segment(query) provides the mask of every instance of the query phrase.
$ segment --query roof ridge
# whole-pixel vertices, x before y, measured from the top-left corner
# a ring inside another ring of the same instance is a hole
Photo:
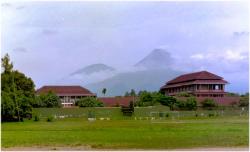
[[[221,80],[219,79],[223,80],[223,77],[221,77],[217,75],[207,71],[203,70],[203,71],[194,72],[181,75],[165,83],[167,84],[178,83],[187,81],[200,80],[210,79],[215,80]]]

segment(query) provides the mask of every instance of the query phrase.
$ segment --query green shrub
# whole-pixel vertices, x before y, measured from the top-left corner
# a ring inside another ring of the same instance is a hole
[[[181,92],[176,95],[179,97],[192,97],[192,95],[186,92]]]
[[[165,117],[169,117],[169,115],[170,114],[166,113]]]
[[[186,110],[185,106],[186,102],[186,101],[179,99],[177,99],[175,106],[174,110],[175,109],[182,110]]]
[[[48,116],[47,118],[47,122],[52,122],[54,119],[54,117],[52,116]]]
[[[218,106],[214,100],[209,98],[205,99],[205,100],[201,102],[203,108],[210,110],[214,109],[213,108]]]
[[[40,121],[40,117],[37,115],[34,116],[34,121]]]
[[[175,106],[175,109],[184,110],[196,110],[197,108],[197,102],[195,97],[187,97],[186,100],[182,99],[177,99]]]
[[[76,106],[83,107],[102,107],[104,106],[102,102],[100,102],[97,98],[93,97],[86,97],[82,98],[77,101],[76,102]]]
[[[164,113],[162,112],[160,112],[159,115],[159,117],[164,117]]]
[[[171,96],[165,96],[161,98],[160,103],[163,105],[165,105],[169,107],[171,109],[169,110],[174,110],[174,108],[177,103],[177,102],[176,98],[175,98]]]
[[[185,106],[187,110],[196,110],[197,108],[197,102],[195,97],[188,97],[186,101]]]
[[[208,113],[210,114],[207,116],[212,117],[215,115],[213,113]]]
[[[241,95],[239,103],[239,107],[248,107],[249,105],[249,95],[247,92],[245,95]]]
[[[36,107],[44,107],[51,108],[55,107],[59,107],[63,106],[61,105],[59,97],[54,93],[51,91],[49,91],[49,92],[45,94],[41,94],[35,98],[35,100],[33,106]]]
[[[137,104],[139,106],[153,106],[154,104],[153,98],[150,92],[145,91],[141,91],[139,95],[139,100]]]

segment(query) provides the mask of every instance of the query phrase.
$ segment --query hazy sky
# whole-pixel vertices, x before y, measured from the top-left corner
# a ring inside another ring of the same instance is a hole
[[[249,19],[248,4],[243,2],[23,2],[21,3],[2,3],[2,54],[9,53],[11,58],[14,62],[14,67],[32,78],[38,86],[53,82],[73,72],[78,69],[94,63],[103,63],[119,69],[133,65],[149,53],[156,48],[162,48],[169,52],[175,60],[175,68],[184,71],[190,72],[200,70],[208,70],[223,76],[232,83],[244,84],[244,86],[237,86],[239,91],[243,92],[248,90],[248,78],[249,74],[248,70],[249,50]],[[237,82],[234,78],[238,78]]]

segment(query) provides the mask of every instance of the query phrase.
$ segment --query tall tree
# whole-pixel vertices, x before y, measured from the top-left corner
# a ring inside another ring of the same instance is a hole
[[[130,96],[136,96],[136,93],[134,89],[131,89]]]
[[[10,73],[12,71],[13,67],[13,63],[11,62],[10,64],[10,58],[8,54],[7,54],[1,59],[2,63],[2,67],[4,71],[4,73]]]
[[[10,58],[8,54],[7,54],[0,60],[2,61],[2,65],[3,71],[1,74],[1,82],[2,100],[1,104],[2,108],[1,107],[2,113],[2,120],[5,121],[17,119],[19,121],[29,112],[32,110],[31,105],[34,100],[35,92],[35,86],[33,82],[30,78],[28,78],[22,73],[16,70],[13,70],[13,64],[14,63],[10,62]]]
[[[103,95],[105,96],[107,90],[108,89],[104,88],[102,90]]]

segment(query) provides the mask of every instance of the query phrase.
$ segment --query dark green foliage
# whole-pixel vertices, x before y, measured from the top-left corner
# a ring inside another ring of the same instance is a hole
[[[215,115],[213,113],[209,113],[208,115],[209,117],[213,117]]]
[[[105,96],[107,90],[108,89],[104,88],[102,90],[103,95]]]
[[[57,95],[50,91],[51,92],[49,92],[46,94],[41,94],[35,98],[35,103],[34,101],[33,107],[45,107],[49,108],[56,107],[61,107],[61,105],[59,97]]]
[[[164,113],[163,112],[159,112],[159,117],[164,117]]]
[[[233,97],[238,97],[241,96],[237,93],[234,93],[230,92],[226,94],[226,96]]]
[[[153,98],[150,92],[145,91],[141,91],[143,92],[140,92],[139,98],[139,102],[138,100],[136,104],[138,106],[153,106],[154,104]]]
[[[169,115],[170,114],[166,113],[165,117],[169,117]]]
[[[136,93],[134,89],[131,89],[130,96],[136,96]]]
[[[209,98],[205,99],[205,100],[201,102],[203,108],[210,110],[214,109],[213,108],[218,106],[214,100]]]
[[[172,109],[173,111],[175,104],[176,106],[177,101],[176,98],[175,98],[171,96],[162,96],[160,102],[162,105],[165,105],[169,107],[171,111]]]
[[[174,109],[181,110],[186,110],[186,105],[185,107],[186,101],[181,99],[177,99],[175,106],[174,104]]]
[[[128,91],[124,93],[126,94],[123,96],[137,96],[137,95],[134,89],[130,89],[132,90],[129,92]]]
[[[197,103],[196,98],[191,96],[186,98],[181,99],[177,99],[171,96],[163,96],[165,97],[161,97],[160,103],[163,105],[169,106],[170,108],[170,110],[196,110],[197,108]]]
[[[40,121],[40,117],[37,115],[34,116],[34,121]]]
[[[1,74],[1,93],[2,91],[1,100],[2,98],[1,107],[1,111],[2,121],[21,121],[23,118],[30,117],[32,112],[32,105],[34,101],[35,95],[35,86],[32,80],[24,75],[24,74],[16,70],[13,70],[13,65],[10,61],[8,54],[2,58],[2,65],[3,71]]]
[[[9,92],[2,91],[1,94],[1,110],[2,120],[9,121],[11,121],[16,116],[16,112],[15,108],[16,108],[13,98],[13,93]]]
[[[48,116],[47,118],[47,122],[52,122],[54,119],[54,117],[52,116]]]
[[[97,98],[93,97],[84,97],[86,98],[82,98],[77,101],[76,102],[76,106],[83,107],[103,107],[103,103],[98,100]]]
[[[124,96],[126,96],[124,97],[130,96],[129,92],[126,91]]]
[[[4,69],[4,73],[11,73],[13,68],[13,63],[11,62],[10,64],[10,58],[8,54],[7,54],[1,59],[2,63],[1,61],[2,65],[3,69]]]
[[[180,93],[176,95],[179,97],[192,97],[192,95],[186,92],[180,92]]]
[[[187,110],[196,110],[197,108],[197,102],[195,98],[196,97],[190,97],[188,98],[187,98],[185,106]]]
[[[242,107],[248,107],[249,105],[249,93],[247,93],[245,94],[240,96],[239,106]]]

